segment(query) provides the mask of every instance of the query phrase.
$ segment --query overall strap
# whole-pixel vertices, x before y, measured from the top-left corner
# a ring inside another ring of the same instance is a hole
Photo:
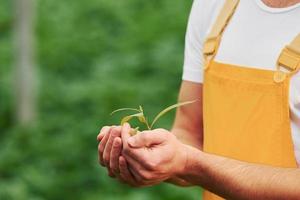
[[[299,68],[300,66],[300,34],[298,34],[296,38],[288,45],[283,49],[278,59],[278,64],[288,69],[289,70],[293,71]]]
[[[285,80],[287,74],[290,76],[298,72],[300,68],[300,34],[298,34],[294,40],[282,50],[280,55],[277,61],[277,70],[274,75],[274,81],[279,83]],[[283,67],[289,71],[288,73],[284,72],[280,70],[280,67]]]
[[[204,44],[203,51],[204,57],[206,60],[208,56],[211,56],[216,54],[221,38],[223,32],[229,22],[237,7],[239,3],[239,0],[225,0],[224,6],[223,7],[213,26],[211,31],[208,36]]]

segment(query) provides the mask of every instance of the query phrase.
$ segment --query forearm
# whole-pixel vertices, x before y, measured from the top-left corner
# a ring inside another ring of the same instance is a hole
[[[171,131],[181,142],[187,145],[189,145],[201,150],[202,150],[203,143],[202,140],[202,129],[200,130],[189,130],[185,128],[182,128],[174,126]]]
[[[188,187],[193,186],[195,185],[181,178],[177,177],[173,177],[169,179],[168,179],[165,181],[164,182],[172,184],[177,186],[184,187]]]
[[[203,136],[202,103],[202,84],[198,84],[186,81],[183,81],[181,87],[178,101],[181,102],[189,101],[198,99],[198,101],[193,104],[187,106],[179,107],[177,110],[176,115],[173,126],[171,132],[183,143],[187,145],[192,146],[198,149],[202,149],[203,143]],[[172,183],[176,185],[183,186],[190,186],[191,184],[187,181],[184,180],[177,177],[173,177],[166,182]]]
[[[227,199],[291,199],[289,200],[300,199],[300,169],[291,169],[275,168],[266,166],[251,164],[205,153],[193,148],[188,148],[188,158],[185,171],[180,177],[193,184],[201,186]]]

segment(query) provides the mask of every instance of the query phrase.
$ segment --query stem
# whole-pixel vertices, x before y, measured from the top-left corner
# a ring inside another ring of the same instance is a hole
[[[148,121],[146,117],[145,119],[145,123],[149,131],[150,129],[151,131],[151,126],[150,126]]]

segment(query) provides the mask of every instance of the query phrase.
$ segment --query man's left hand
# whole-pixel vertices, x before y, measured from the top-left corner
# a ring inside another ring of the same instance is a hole
[[[131,138],[129,133],[130,129],[128,127],[127,131],[122,131],[123,150],[122,154],[128,163],[132,174],[133,174],[135,180],[140,183],[144,183],[145,185],[149,185],[156,184],[183,173],[184,171],[187,159],[187,151],[188,147],[182,143],[177,139],[175,135],[168,131],[163,129],[157,129],[149,131],[144,131],[132,137]]]

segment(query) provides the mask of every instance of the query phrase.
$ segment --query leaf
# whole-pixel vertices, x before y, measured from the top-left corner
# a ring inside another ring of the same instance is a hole
[[[141,123],[146,123],[146,119],[144,115],[142,106],[139,106],[140,113],[142,113],[142,116],[138,117],[138,118]]]
[[[138,118],[141,123],[146,123],[146,118],[145,120],[144,114],[143,116],[139,116]]]
[[[178,107],[184,106],[190,104],[194,103],[198,100],[194,100],[192,101],[188,101],[175,104],[168,107],[160,112],[154,119],[150,127],[152,130],[152,128],[158,119],[171,110]]]
[[[135,117],[139,118],[139,117],[143,116],[143,113],[140,112],[132,115],[130,115],[126,116],[122,118],[121,122],[121,126],[122,125],[130,120]]]
[[[140,105],[139,107],[140,111],[143,115],[139,117],[139,121],[147,126],[147,129],[150,130],[151,129],[149,125],[149,123],[147,119],[144,114],[143,107]]]
[[[118,112],[123,111],[135,111],[140,112],[140,110],[132,108],[123,108],[115,110],[109,115],[112,115]]]
[[[139,108],[142,113],[143,111],[143,109],[141,105],[140,104]]]

